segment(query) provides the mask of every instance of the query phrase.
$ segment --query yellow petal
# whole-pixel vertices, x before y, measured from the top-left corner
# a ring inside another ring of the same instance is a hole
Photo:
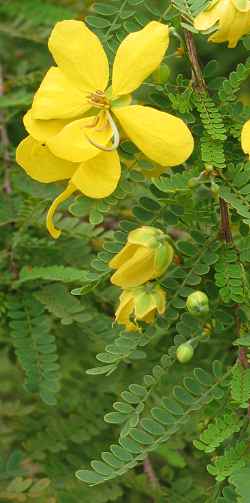
[[[61,230],[58,229],[54,226],[53,221],[53,217],[58,206],[67,199],[76,191],[76,187],[71,183],[69,183],[65,190],[54,200],[48,211],[47,216],[46,222],[47,224],[47,228],[49,232],[54,239],[58,239],[61,234]]]
[[[85,195],[92,198],[103,198],[109,196],[116,188],[119,181],[121,172],[119,156],[116,151],[111,152],[102,152],[95,157],[81,164],[72,177],[72,183]]]
[[[87,93],[79,90],[72,84],[59,68],[55,67],[50,67],[34,97],[32,108],[32,117],[35,119],[41,119],[45,120],[52,119],[68,119],[77,117],[87,111],[91,106],[87,101]]]
[[[241,143],[243,151],[250,156],[250,120],[248,120],[244,125],[242,129],[241,136]]]
[[[109,263],[109,267],[115,269],[119,268],[122,265],[133,256],[135,252],[138,248],[138,246],[127,243],[122,249],[119,253],[114,256]]]
[[[210,5],[206,10],[202,12],[195,18],[194,23],[195,28],[199,30],[206,30],[212,27],[218,22],[218,26],[216,32],[210,36],[208,40],[212,42],[219,43],[228,41],[228,47],[232,48],[236,46],[239,39],[250,31],[250,2],[244,2],[241,3],[235,0],[217,0]]]
[[[32,137],[38,141],[42,142],[46,142],[50,137],[56,135],[68,122],[68,120],[44,120],[34,119],[32,116],[32,109],[30,109],[23,118],[24,125],[27,131]]]
[[[95,127],[89,127],[97,117],[86,117],[75,121],[74,121],[65,126],[59,133],[48,140],[47,144],[50,150],[57,156],[73,162],[78,162],[85,161],[94,157],[100,153],[101,150],[92,145],[88,139],[89,138],[96,143],[103,145],[107,145],[112,136],[112,130],[109,124],[103,131],[97,131]]]
[[[247,34],[250,30],[250,13],[244,12],[240,12],[232,6],[226,11],[223,17],[221,17],[219,25],[219,29],[208,39],[211,41],[217,43],[228,41],[228,48],[235,48],[239,40],[243,35]]]
[[[134,306],[133,303],[133,296],[131,292],[129,291],[124,291],[119,298],[120,302],[115,314],[115,321],[121,324],[125,324],[129,323],[129,319],[131,314],[132,314]]]
[[[113,67],[112,88],[112,92],[115,97],[126,94],[128,94],[138,88],[141,84],[160,64],[163,58],[169,43],[169,33],[168,26],[155,21],[151,21],[142,30],[129,34],[122,42],[117,51],[115,58]]]
[[[132,106],[114,109],[113,111],[128,136],[146,156],[161,165],[166,166],[174,166],[183,163],[192,153],[194,144],[192,135],[188,128],[182,120],[164,112],[159,111],[152,108],[138,105],[132,105]]]
[[[80,90],[86,91],[99,90],[104,91],[108,83],[109,75],[109,67],[107,58],[104,50],[97,36],[87,28],[84,22],[73,20],[65,20],[57,23],[54,28],[50,36],[48,44],[50,50],[57,64],[70,81]]]
[[[128,260],[115,272],[111,278],[111,282],[116,285],[121,287],[124,289],[136,287],[143,284],[150,279],[154,278],[154,253],[150,250],[143,247],[139,247],[135,252],[132,257]]]
[[[217,2],[214,2],[213,6],[209,6],[209,8],[203,11],[195,17],[194,22],[194,26],[197,30],[204,31],[202,30],[207,30],[213,26],[215,25],[215,24],[219,19],[221,14],[223,14],[223,7],[225,7],[226,6],[225,1],[221,2],[221,0],[217,0]]]
[[[30,177],[40,182],[47,183],[70,178],[78,167],[78,165],[55,157],[45,145],[29,136],[28,135],[18,146],[16,152],[16,161],[26,172]]]

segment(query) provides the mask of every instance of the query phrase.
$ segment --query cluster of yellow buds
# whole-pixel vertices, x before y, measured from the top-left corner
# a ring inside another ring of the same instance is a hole
[[[118,254],[110,261],[109,266],[117,271],[111,276],[111,282],[123,289],[115,316],[116,322],[126,326],[127,331],[132,331],[140,329],[137,321],[143,321],[146,323],[150,323],[154,322],[156,313],[163,314],[166,308],[166,295],[164,290],[158,285],[150,281],[163,275],[173,260],[173,248],[169,243],[166,235],[161,230],[148,226],[143,226],[130,232],[126,244]]]

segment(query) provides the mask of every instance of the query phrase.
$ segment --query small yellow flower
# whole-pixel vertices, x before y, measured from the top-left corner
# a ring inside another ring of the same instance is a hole
[[[245,153],[249,155],[249,159],[250,157],[250,120],[248,120],[244,125],[242,129],[241,136],[241,142],[242,148],[244,152]]]
[[[144,226],[134,230],[129,233],[127,243],[122,249],[109,263],[110,267],[117,270],[110,279],[112,283],[125,289],[137,287],[150,280],[161,276],[166,270],[171,263],[173,258],[173,248],[168,242],[164,233],[158,229],[148,226]]]
[[[228,42],[228,47],[233,48],[237,45],[239,39],[250,31],[250,0],[213,0],[208,6],[206,10],[202,11],[194,20],[194,27],[199,31],[207,30],[215,26],[217,28],[215,33],[209,37],[209,41],[217,43]]]
[[[137,322],[142,321],[149,324],[153,323],[157,312],[161,315],[166,311],[166,296],[165,291],[160,287],[149,284],[145,286],[123,291],[120,297],[120,303],[115,314],[115,321],[119,324],[125,325],[126,329],[129,331],[141,330]]]
[[[146,106],[132,105],[130,93],[137,89],[142,83],[161,63],[169,42],[169,31],[166,25],[153,21],[139,31],[128,35],[123,41],[118,49],[113,66],[112,83],[109,87],[109,63],[101,43],[95,34],[88,29],[84,22],[73,20],[66,20],[56,24],[50,36],[48,45],[57,66],[52,66],[48,71],[34,97],[32,107],[24,117],[24,125],[30,136],[19,145],[17,153],[17,161],[32,178],[44,183],[64,179],[71,179],[63,197],[68,193],[72,193],[74,188],[93,198],[106,197],[114,191],[120,176],[119,156],[115,151],[119,144],[119,132],[115,122],[117,120],[125,133],[145,155],[162,166],[174,166],[182,163],[191,155],[193,148],[193,138],[188,128],[182,120],[171,115]],[[42,150],[51,161],[43,164],[43,169],[39,169]],[[89,163],[94,157],[96,162],[88,169]],[[58,238],[59,232],[54,228],[53,236]],[[59,164],[58,157],[67,162]],[[102,153],[106,153],[103,158],[99,157]],[[101,165],[104,157],[106,162]],[[31,150],[28,154],[28,144]],[[53,228],[52,221],[49,228]]]

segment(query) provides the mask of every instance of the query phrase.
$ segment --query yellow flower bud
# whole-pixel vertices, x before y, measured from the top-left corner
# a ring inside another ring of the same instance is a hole
[[[209,312],[209,308],[208,299],[207,295],[204,292],[200,291],[196,291],[189,295],[186,302],[186,306],[188,310],[192,315],[196,316],[200,316]]]
[[[127,331],[133,331],[140,330],[140,326],[136,323],[142,321],[149,324],[153,323],[155,319],[156,313],[163,314],[166,308],[166,295],[164,290],[160,286],[149,284],[144,286],[123,291],[120,297],[120,303],[115,314],[115,321],[119,324],[125,325]]]
[[[186,363],[190,361],[192,359],[194,352],[193,348],[191,344],[187,342],[180,345],[178,347],[176,351],[176,356],[177,360],[181,363]]]
[[[237,45],[239,39],[250,31],[250,0],[213,0],[206,9],[196,16],[194,22],[194,26],[197,30],[202,31],[207,30],[217,25],[218,27],[215,32],[210,36],[208,40],[217,43],[228,42],[228,47],[233,48]]]
[[[112,283],[124,289],[127,289],[139,286],[152,279],[159,277],[164,273],[171,263],[173,258],[173,248],[168,242],[165,234],[158,229],[148,226],[144,226],[134,230],[129,233],[127,243],[117,255],[110,261],[109,266],[114,269],[117,269],[111,278]]]

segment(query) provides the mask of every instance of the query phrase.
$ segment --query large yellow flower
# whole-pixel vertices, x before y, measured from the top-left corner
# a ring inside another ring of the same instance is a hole
[[[98,149],[93,146],[99,144],[105,147],[116,130],[113,117],[117,119],[125,132],[136,145],[151,159],[166,167],[180,164],[189,157],[193,149],[193,139],[191,133],[182,120],[166,113],[158,111],[150,107],[131,105],[130,93],[139,87],[142,83],[161,63],[169,42],[168,26],[152,21],[143,29],[127,36],[118,48],[113,65],[112,84],[109,88],[109,64],[103,48],[98,38],[80,21],[69,20],[57,23],[50,36],[48,46],[58,66],[49,69],[34,98],[31,114],[33,120],[51,120],[68,121],[67,125],[60,123],[60,130],[47,139],[48,148],[57,156],[73,162],[84,161],[98,154]],[[82,116],[91,109],[96,112],[93,120]],[[30,123],[29,132],[34,137],[34,131]]]
[[[173,248],[168,242],[164,233],[158,229],[148,226],[143,226],[134,230],[129,233],[127,243],[117,255],[110,261],[109,266],[118,270],[111,276],[111,282],[116,285],[124,289],[128,289],[139,286],[148,281],[156,278],[162,275],[171,263],[173,258]]]
[[[194,27],[199,31],[207,30],[215,26],[217,27],[216,32],[209,37],[209,41],[219,43],[228,41],[228,47],[233,48],[237,45],[239,39],[250,31],[250,0],[213,0],[208,6],[206,10],[202,11],[194,20]]]
[[[119,122],[123,130],[145,155],[162,166],[174,166],[182,163],[189,157],[193,149],[193,138],[188,128],[182,120],[171,115],[146,106],[132,105],[130,93],[136,89],[161,63],[169,42],[168,27],[158,22],[152,21],[143,29],[127,36],[118,49],[113,66],[112,85],[109,87],[109,64],[103,48],[97,36],[89,30],[83,22],[74,20],[58,22],[52,31],[48,44],[57,66],[51,66],[34,97],[32,107],[24,117],[24,125],[30,135],[19,146],[17,152],[17,161],[31,177],[42,182],[53,181],[70,178],[69,185],[64,193],[63,198],[77,188],[90,197],[106,197],[114,191],[120,176],[119,159],[115,151],[119,144],[119,132],[115,121]],[[43,158],[43,169],[37,169],[43,155]],[[54,237],[58,237],[59,233],[55,228],[52,232]],[[64,160],[60,165],[58,158]],[[44,161],[45,153],[48,161]],[[27,145],[31,147],[29,153]]]
[[[136,321],[142,321],[149,324],[153,323],[155,319],[156,313],[163,314],[166,308],[166,295],[164,290],[160,286],[148,284],[145,286],[123,291],[119,299],[120,303],[115,314],[115,321],[119,324],[125,325],[126,329],[129,331],[141,330]]]

